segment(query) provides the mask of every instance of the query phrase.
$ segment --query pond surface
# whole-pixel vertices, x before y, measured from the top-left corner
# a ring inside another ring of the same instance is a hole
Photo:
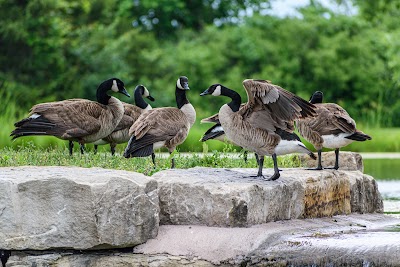
[[[391,214],[396,217],[400,217],[400,153],[380,153],[375,155],[373,154],[362,155],[363,157],[364,169],[364,173],[368,174],[372,176],[376,179],[378,184],[378,188],[384,200],[384,209],[385,213]]]
[[[400,158],[363,158],[364,168],[364,173],[368,174],[372,176],[378,180],[396,180],[400,182]]]

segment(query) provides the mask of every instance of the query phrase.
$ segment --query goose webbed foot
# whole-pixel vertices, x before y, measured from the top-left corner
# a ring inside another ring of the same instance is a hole
[[[325,169],[321,167],[318,167],[314,168],[307,168],[304,170],[321,170]]]
[[[264,180],[269,181],[273,181],[277,180],[280,176],[279,172],[277,173],[275,173],[270,177]]]
[[[265,180],[265,176],[261,174],[262,175],[256,175],[248,176],[251,178],[255,178],[263,180]]]
[[[274,165],[274,174],[270,177],[267,179],[265,180],[269,181],[273,181],[277,180],[280,176],[280,169],[278,167],[277,160],[277,156],[274,152],[274,154],[272,154],[272,157]]]
[[[337,170],[340,168],[337,166],[333,166],[335,167],[326,167],[323,169],[332,169]]]

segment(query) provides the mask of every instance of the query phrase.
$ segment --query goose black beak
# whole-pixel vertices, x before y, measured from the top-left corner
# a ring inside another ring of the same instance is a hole
[[[126,95],[128,97],[130,97],[130,95],[126,90],[125,88],[122,89],[121,90],[120,88],[119,93]]]
[[[189,86],[187,82],[184,82],[183,84],[183,88],[186,90],[190,90]]]
[[[150,95],[146,97],[151,101],[155,101],[155,99]]]
[[[210,93],[208,89],[205,90],[205,91],[200,94],[200,96],[203,96],[211,94]]]

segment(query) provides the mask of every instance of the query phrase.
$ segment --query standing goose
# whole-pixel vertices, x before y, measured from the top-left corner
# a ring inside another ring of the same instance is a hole
[[[111,152],[113,156],[115,153],[115,148],[117,144],[128,142],[130,138],[129,133],[129,129],[132,125],[144,111],[150,110],[153,108],[145,101],[144,101],[143,97],[147,98],[151,101],[154,101],[154,99],[150,94],[147,88],[142,85],[138,85],[134,91],[134,97],[135,105],[123,102],[122,103],[124,107],[124,114],[121,120],[118,125],[111,134],[104,138],[95,142],[94,143],[94,149],[96,154],[98,145],[110,144]]]
[[[323,147],[334,149],[336,158],[334,167],[332,168],[337,170],[339,167],[339,149],[355,141],[364,141],[373,139],[370,136],[356,129],[356,123],[342,107],[333,103],[322,103],[323,99],[323,93],[317,90],[310,99],[310,103],[314,104],[316,107],[317,116],[313,118],[308,118],[304,120],[296,122],[296,125],[301,135],[309,142],[313,145],[318,152],[318,165],[316,170],[323,170],[321,156]]]
[[[28,117],[14,124],[16,128],[11,134],[14,140],[22,136],[39,135],[43,135],[54,136],[60,139],[79,142],[82,150],[85,143],[91,143],[107,136],[113,131],[120,121],[124,113],[124,109],[120,100],[107,94],[109,90],[123,94],[129,97],[130,96],[127,92],[122,81],[116,78],[112,78],[101,83],[96,92],[97,102],[84,99],[73,99],[55,102],[43,103],[33,106]],[[72,148],[70,145],[70,153],[72,156]]]
[[[268,80],[259,80],[247,79],[243,81],[243,85],[247,93],[248,101],[245,105],[241,107],[241,98],[238,93],[220,84],[216,84],[212,85],[200,95],[227,96],[231,98],[231,102],[222,106],[219,112],[219,119],[227,137],[235,143],[243,148],[256,153],[259,159],[258,162],[259,167],[257,177],[265,178],[262,174],[263,164],[265,155],[271,155],[274,163],[274,174],[267,180],[277,180],[280,176],[276,156],[288,153],[293,150],[293,146],[299,146],[298,140],[288,141],[282,141],[281,135],[285,132],[292,133],[294,128],[293,120],[315,115],[314,106],[308,102],[276,85],[271,84]]]
[[[131,137],[125,150],[124,157],[128,158],[133,157],[145,157],[153,154],[154,150],[165,146],[171,154],[175,150],[176,146],[184,142],[188,134],[190,129],[194,123],[196,118],[196,113],[194,108],[190,103],[186,96],[186,90],[189,90],[188,81],[188,77],[182,76],[177,80],[175,94],[176,98],[177,108],[173,107],[156,108],[142,114],[131,127],[129,131]],[[175,167],[174,157],[171,160],[171,168]],[[153,164],[156,164],[153,156]]]
[[[282,155],[294,153],[304,153],[309,155],[312,159],[316,160],[317,158],[314,153],[307,148],[301,141],[298,135],[293,132],[283,130],[279,130],[275,132],[280,136],[281,140],[275,149],[276,151],[276,155]],[[218,120],[215,125],[208,129],[201,139],[200,141],[204,142],[208,140],[218,140],[222,142],[227,142],[232,144],[237,145],[226,137],[225,132],[222,126]],[[244,154],[244,159],[247,163],[247,152],[245,149]],[[201,122],[209,121],[211,117],[202,120]],[[257,154],[255,154],[258,163],[258,158]]]

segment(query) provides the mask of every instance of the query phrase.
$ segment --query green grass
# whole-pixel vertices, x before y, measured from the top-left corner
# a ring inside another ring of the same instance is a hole
[[[125,170],[139,172],[146,175],[150,175],[161,170],[170,169],[170,158],[161,156],[156,154],[156,168],[152,165],[151,157],[126,159],[118,152],[114,157],[108,151],[95,154],[91,151],[87,151],[83,156],[76,150],[72,156],[69,156],[67,146],[61,146],[44,148],[36,147],[32,142],[24,144],[21,148],[14,149],[12,148],[6,148],[0,149],[0,167],[27,166],[27,165],[38,166],[65,166],[96,167]],[[240,168],[257,168],[255,159],[252,157],[245,163],[242,156],[238,158],[232,158],[232,152],[236,152],[231,146],[227,145],[222,152],[216,151],[212,153],[198,153],[182,154],[178,152],[174,152],[176,167],[184,169],[198,166],[209,167]],[[300,161],[297,155],[289,155],[287,156],[278,157],[278,163],[280,167],[300,167]],[[273,165],[271,157],[266,157],[264,168],[272,168]]]

